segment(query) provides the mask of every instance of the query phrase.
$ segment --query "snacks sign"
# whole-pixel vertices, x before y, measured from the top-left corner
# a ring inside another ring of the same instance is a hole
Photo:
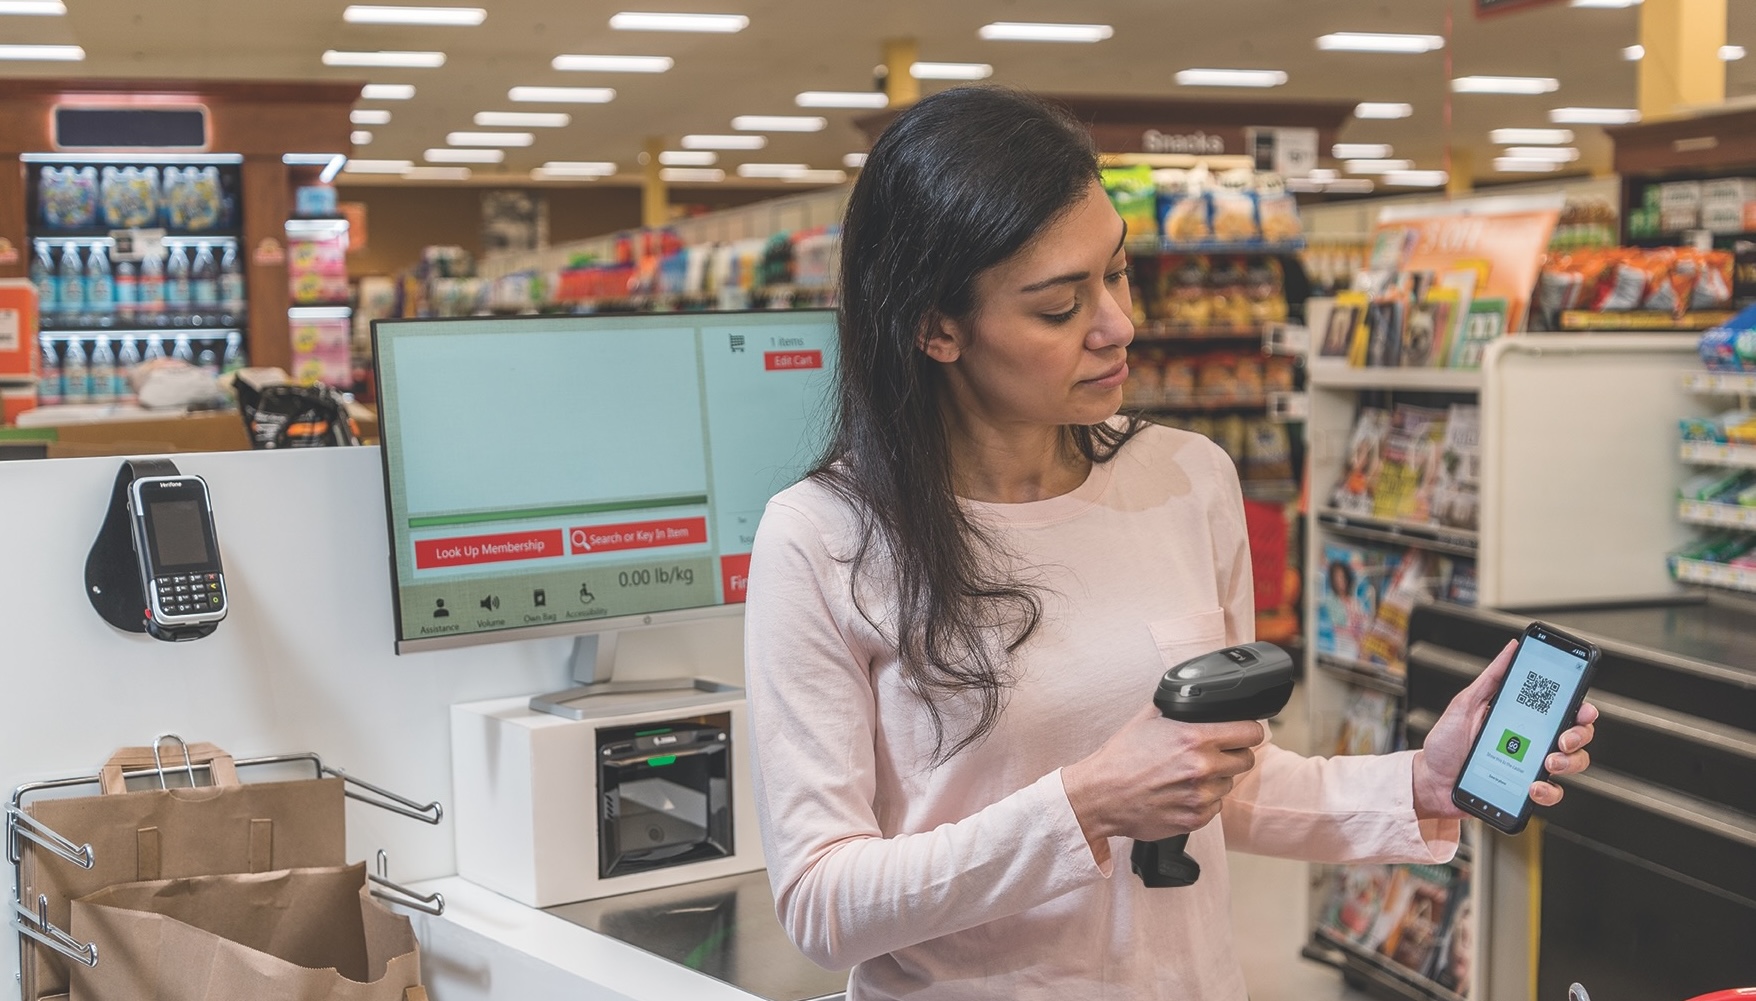
[[[1526,8],[1547,5],[1558,2],[1558,0],[1475,0],[1475,11],[1478,18]]]

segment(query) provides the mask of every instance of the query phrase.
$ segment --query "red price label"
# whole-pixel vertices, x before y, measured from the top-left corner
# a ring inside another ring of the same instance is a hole
[[[822,351],[813,350],[811,351],[790,351],[766,352],[764,356],[765,369],[769,371],[804,370],[821,369],[823,365]]]

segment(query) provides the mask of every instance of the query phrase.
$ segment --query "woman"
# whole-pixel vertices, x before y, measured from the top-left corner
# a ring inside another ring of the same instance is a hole
[[[1103,193],[1086,130],[1059,111],[1020,93],[986,88],[947,91],[906,110],[879,139],[851,196],[842,237],[841,373],[835,438],[821,466],[771,503],[760,524],[750,570],[746,657],[763,843],[782,923],[801,950],[824,967],[853,968],[849,998],[1243,998],[1246,990],[1231,948],[1225,848],[1326,861],[1445,860],[1455,851],[1459,816],[1448,796],[1505,654],[1444,715],[1422,753],[1323,761],[1276,749],[1260,722],[1185,725],[1160,718],[1149,698],[1167,664],[1253,638],[1251,578],[1237,472],[1219,448],[1200,436],[1117,418],[1132,331],[1122,223]],[[1192,888],[1147,889],[1128,870],[1129,840],[1187,833],[1204,875]],[[1596,710],[1585,709],[1551,770],[1581,770]],[[1545,782],[1532,791],[1546,805],[1561,793]]]

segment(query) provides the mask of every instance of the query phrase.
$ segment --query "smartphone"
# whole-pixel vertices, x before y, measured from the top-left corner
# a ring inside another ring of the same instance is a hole
[[[1504,681],[1492,699],[1486,722],[1476,737],[1451,797],[1457,806],[1506,834],[1517,834],[1526,826],[1533,807],[1529,794],[1530,785],[1547,777],[1546,758],[1556,750],[1560,735],[1572,725],[1600,658],[1600,651],[1591,644],[1536,621],[1524,632]]]

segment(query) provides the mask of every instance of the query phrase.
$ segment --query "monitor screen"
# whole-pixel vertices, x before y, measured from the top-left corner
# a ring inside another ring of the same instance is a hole
[[[832,310],[811,311],[377,321],[374,325],[399,651],[584,632],[685,618],[741,601],[757,521],[771,496],[798,480],[823,451],[831,423],[836,331]]]

